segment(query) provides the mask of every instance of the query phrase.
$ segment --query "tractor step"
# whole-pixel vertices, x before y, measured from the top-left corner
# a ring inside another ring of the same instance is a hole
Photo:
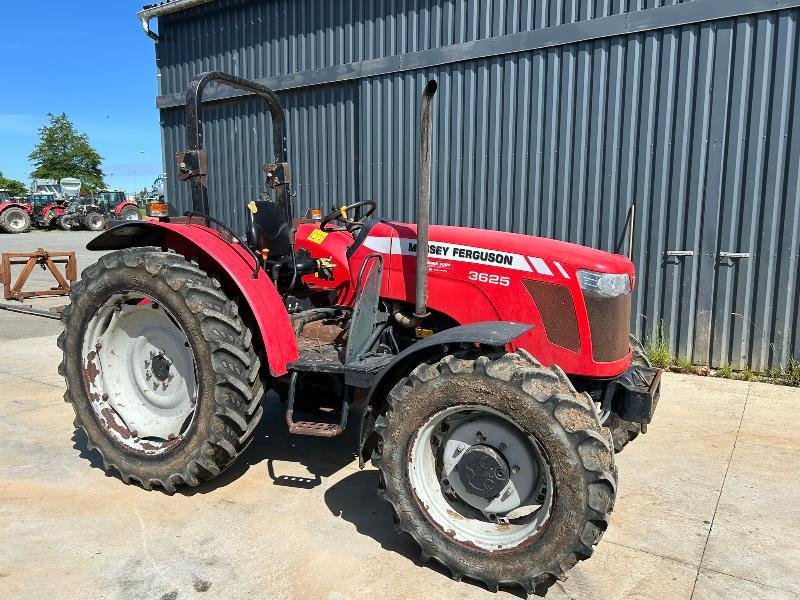
[[[346,392],[340,409],[338,413],[339,417],[338,423],[328,421],[294,420],[294,414],[295,396],[298,374],[297,370],[291,373],[286,410],[286,420],[290,433],[301,435],[306,435],[322,437],[333,437],[337,436],[343,432],[346,426],[349,412],[349,401],[351,394]],[[320,416],[329,416],[329,414],[321,413]]]
[[[292,421],[292,416],[287,412],[287,422],[289,425],[289,432],[294,434],[324,437],[334,437],[340,434],[345,429],[338,424],[309,421]]]

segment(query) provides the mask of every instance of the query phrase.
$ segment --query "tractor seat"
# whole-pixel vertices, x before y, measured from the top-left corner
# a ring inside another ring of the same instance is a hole
[[[291,252],[290,227],[281,208],[273,202],[260,200],[248,204],[249,225],[247,231],[247,241],[249,246],[258,253],[268,249],[270,257],[281,257],[287,255]]]

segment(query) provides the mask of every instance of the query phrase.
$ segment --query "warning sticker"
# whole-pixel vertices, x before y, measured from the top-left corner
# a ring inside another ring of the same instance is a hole
[[[326,237],[327,237],[328,233],[323,231],[319,229],[315,229],[308,235],[307,239],[312,242],[318,244],[322,244]]]

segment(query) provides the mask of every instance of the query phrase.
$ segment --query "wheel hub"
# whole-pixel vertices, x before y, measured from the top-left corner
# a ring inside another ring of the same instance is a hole
[[[479,444],[471,447],[464,453],[456,468],[464,488],[470,493],[488,500],[494,498],[500,494],[509,482],[510,476],[510,468],[503,455],[489,445]]]
[[[167,451],[179,441],[191,422],[197,401],[199,389],[194,356],[186,334],[168,310],[152,298],[121,293],[109,299],[90,322],[84,340],[84,363],[92,406],[99,421],[119,443],[135,451],[151,454]]]
[[[153,356],[152,363],[152,370],[153,376],[161,382],[166,381],[169,376],[171,363],[161,354]]]
[[[548,521],[553,503],[554,488],[549,466],[535,439],[510,418],[491,408],[483,406],[457,405],[435,414],[419,429],[411,450],[409,476],[412,489],[429,517],[457,540],[489,551],[515,547],[531,537]]]

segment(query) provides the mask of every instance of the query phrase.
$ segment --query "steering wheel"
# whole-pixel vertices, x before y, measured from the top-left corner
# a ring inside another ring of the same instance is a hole
[[[363,221],[374,213],[378,204],[374,201],[362,201],[349,205],[344,205],[340,207],[335,207],[333,211],[324,217],[321,222],[320,227],[321,231],[340,231],[343,229],[352,232],[358,229],[363,225]],[[367,211],[361,218],[361,220],[353,220],[348,217],[348,213],[354,210],[365,206],[369,207]],[[325,226],[333,221],[337,221],[344,224],[344,228],[335,228],[329,229]]]

